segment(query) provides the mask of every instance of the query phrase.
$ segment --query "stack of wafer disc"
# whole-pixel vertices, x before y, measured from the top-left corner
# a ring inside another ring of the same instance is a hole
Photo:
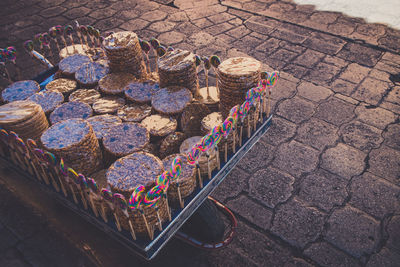
[[[176,49],[168,52],[162,57],[158,61],[158,65],[160,84],[161,87],[171,86],[175,85],[180,86],[187,88],[194,94],[196,93],[198,84],[198,78],[196,68],[195,60],[195,56],[192,52],[184,50]]]
[[[159,84],[151,80],[146,80],[148,81],[129,83],[125,88],[125,95],[127,99],[133,102],[139,103],[142,104],[146,103],[150,103],[153,95],[157,93],[160,89]]]
[[[69,99],[70,102],[75,101],[81,102],[84,103],[91,105],[97,100],[101,98],[101,97],[100,93],[96,90],[94,89],[78,89],[70,94]]]
[[[141,125],[147,129],[152,137],[163,137],[168,135],[176,131],[177,126],[177,122],[174,118],[162,115],[156,114],[148,117],[144,119],[141,123]]]
[[[105,161],[108,163],[112,163],[118,158],[125,156],[134,152],[141,151],[149,142],[150,138],[149,133],[146,128],[136,123],[121,123],[113,126],[107,132],[103,137],[103,144],[106,155]]]
[[[50,114],[49,118],[52,125],[63,120],[65,120],[73,118],[79,118],[86,119],[92,116],[93,112],[91,107],[88,104],[80,102],[75,101],[71,102],[67,102],[61,105],[54,109],[54,111]]]
[[[202,138],[202,136],[195,136],[187,139],[181,144],[180,149],[180,154],[182,154],[187,155],[191,150],[193,146],[199,143]],[[202,175],[207,175],[208,173],[208,162],[206,154],[204,153],[199,157],[198,162],[200,169]],[[216,155],[215,150],[210,150],[209,153],[209,159],[210,171],[214,170],[216,168],[218,164]]]
[[[64,98],[63,94],[57,91],[42,91],[35,94],[28,98],[28,100],[30,100],[40,105],[45,113],[48,114],[53,111],[53,110],[64,102]]]
[[[169,86],[171,87],[162,88],[156,93],[153,96],[151,100],[152,106],[157,112],[162,114],[169,115],[179,115],[183,110],[192,100],[192,93],[187,89],[183,87],[175,86]]]
[[[131,73],[138,78],[140,78],[144,75],[145,71],[145,66],[143,56],[138,37],[134,32],[127,31],[123,31],[112,34],[105,38],[103,42],[103,46],[107,57],[109,61],[109,65],[111,72],[126,72]]]
[[[237,104],[242,104],[245,100],[246,94],[249,89],[257,86],[258,82],[260,79],[261,67],[261,63],[253,58],[245,57],[238,57],[234,58],[231,58],[224,61],[218,66],[217,73],[218,82],[220,93],[220,104],[221,112],[224,117],[227,117],[231,108]]]
[[[104,136],[108,133],[108,131],[116,125],[122,122],[120,118],[116,116],[107,114],[103,115],[99,115],[91,117],[87,120],[91,125],[93,129],[98,140],[101,141]]]
[[[180,125],[182,130],[187,136],[191,136],[202,135],[201,128],[201,122],[204,117],[211,113],[209,109],[206,105],[196,102],[194,102],[185,107],[185,108],[182,113],[180,120]]]
[[[117,110],[121,108],[125,105],[125,99],[120,97],[114,96],[105,96],[107,97],[100,98],[96,100],[93,104],[93,109],[96,114],[116,114]]]
[[[130,83],[136,80],[135,76],[129,73],[111,73],[103,77],[99,82],[99,88],[102,93],[107,94],[114,95],[118,95],[123,93],[126,86]]]
[[[117,116],[125,122],[140,122],[147,117],[150,116],[152,108],[148,105],[146,104],[128,104],[118,109],[117,114]]]
[[[85,64],[91,62],[90,58],[87,56],[79,54],[74,54],[76,55],[69,56],[63,59],[59,62],[59,69],[64,76],[70,77],[72,78],[79,69]]]
[[[106,76],[109,72],[109,70],[108,66],[95,62],[90,62],[81,66],[75,73],[75,78],[80,85],[87,88],[92,88],[98,85],[99,80]]]
[[[161,174],[164,170],[162,162],[160,159],[151,154],[143,152],[135,152],[116,161],[108,170],[106,175],[107,181],[113,192],[117,192],[123,194],[127,200],[137,186],[142,185],[148,190],[155,185],[155,180],[157,176]],[[146,226],[141,214],[137,211],[130,214],[135,231],[141,233],[146,232]],[[158,220],[155,208],[142,206],[143,210],[147,220],[148,224],[152,225],[156,224]],[[168,216],[167,206],[164,198],[162,198],[156,206],[158,209],[161,220],[166,220]],[[125,220],[121,220],[121,226],[126,229],[129,229],[129,226],[125,224]]]
[[[199,89],[199,93],[197,97],[200,103],[204,104],[213,112],[215,112],[219,110],[219,105],[220,101],[218,88],[214,86],[209,86],[208,90],[207,91],[207,87],[204,87]]]
[[[17,133],[19,137],[25,140],[29,138],[33,139],[38,141],[43,132],[47,129],[49,125],[42,107],[38,104],[27,100],[22,101],[16,101],[0,106],[0,127],[1,127],[8,131],[13,131]]]
[[[39,85],[36,81],[30,80],[26,80],[24,81],[20,81],[13,83],[4,89],[1,94],[3,102],[9,102],[21,100],[24,100],[28,98],[40,90],[40,86]]]
[[[73,80],[63,78],[59,78],[48,83],[45,88],[49,91],[57,91],[61,93],[66,97],[68,97],[72,92],[76,90],[77,86],[77,82]]]
[[[179,156],[182,160],[182,166],[181,173],[177,180],[171,182],[168,191],[168,195],[169,199],[175,202],[179,201],[179,199],[177,187],[177,183],[179,183],[179,187],[182,199],[191,194],[194,190],[196,186],[196,171],[194,165],[190,165],[187,161],[187,157],[185,155],[177,154],[173,154],[163,159],[164,170],[167,170],[171,168],[171,164],[175,157]]]
[[[217,126],[221,126],[224,120],[223,115],[219,112],[214,112],[204,117],[201,123],[201,131],[202,135],[205,135],[209,133],[213,128]],[[233,148],[233,136],[235,136],[231,133],[228,137],[228,141],[224,138],[222,138],[218,146],[218,148],[222,150],[224,146],[226,141],[228,142],[228,149],[230,152]],[[238,144],[239,140],[239,136],[235,134],[236,142],[234,143]]]
[[[163,139],[160,145],[159,152],[161,158],[164,158],[172,154],[179,153],[180,146],[185,139],[186,139],[186,135],[184,133],[178,132],[174,132]]]
[[[62,121],[52,126],[44,132],[41,138],[41,141],[45,149],[53,153],[57,156],[64,159],[67,165],[72,168],[77,172],[87,175],[99,170],[102,168],[102,155],[99,143],[91,126],[87,121],[75,118]]]

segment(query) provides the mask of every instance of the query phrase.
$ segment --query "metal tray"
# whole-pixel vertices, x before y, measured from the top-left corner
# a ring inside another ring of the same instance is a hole
[[[65,206],[76,213],[83,218],[94,225],[125,246],[131,251],[149,260],[155,257],[171,238],[190,217],[205,200],[226,177],[235,166],[256,143],[269,128],[271,124],[272,115],[265,120],[263,124],[259,123],[257,129],[250,138],[244,138],[242,146],[238,149],[236,153],[228,156],[228,161],[222,165],[219,171],[215,170],[212,174],[212,179],[203,179],[203,188],[197,187],[195,191],[185,199],[185,206],[182,210],[181,208],[172,209],[172,221],[163,223],[163,231],[155,230],[154,240],[150,240],[147,236],[145,237],[138,236],[137,240],[133,240],[130,233],[122,229],[120,233],[112,220],[106,223],[100,218],[96,218],[91,209],[85,210],[81,203],[78,205],[74,203],[70,195],[66,198],[61,192],[57,193],[52,187],[38,181],[38,180],[11,163],[7,159],[0,157],[0,161],[3,166],[9,167],[26,177],[37,182],[41,189],[52,196]]]
[[[268,117],[264,117],[263,123],[258,123],[256,131],[252,134],[250,138],[244,137],[242,146],[238,148],[235,154],[230,154],[226,163],[221,164],[221,170],[213,170],[211,179],[203,179],[203,188],[197,187],[191,195],[185,198],[185,205],[183,209],[179,208],[174,208],[171,213],[172,221],[163,223],[162,232],[155,228],[154,239],[150,240],[147,236],[137,236],[136,240],[132,239],[130,232],[123,230],[120,233],[112,219],[107,223],[102,220],[101,217],[97,218],[89,207],[86,211],[81,202],[75,204],[71,195],[65,196],[60,192],[56,192],[52,187],[38,181],[38,180],[11,163],[7,159],[0,157],[0,162],[16,171],[26,177],[37,182],[41,189],[52,196],[65,206],[76,213],[89,222],[122,244],[134,253],[143,257],[148,260],[154,258],[157,254],[197,209],[226,177],[235,166],[256,143],[269,128],[271,124],[272,115]],[[40,85],[43,90],[46,84],[53,80],[55,74],[58,69],[58,65],[43,72],[34,78]]]

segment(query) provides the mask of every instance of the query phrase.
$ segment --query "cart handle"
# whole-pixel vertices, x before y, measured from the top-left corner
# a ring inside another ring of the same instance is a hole
[[[217,206],[225,215],[225,216],[229,218],[231,222],[230,230],[223,241],[215,243],[208,243],[199,241],[196,239],[180,231],[176,232],[176,237],[181,240],[195,247],[203,249],[208,250],[220,249],[228,245],[233,239],[237,226],[237,222],[236,218],[232,212],[225,206],[220,202],[208,195],[208,199],[214,202]]]

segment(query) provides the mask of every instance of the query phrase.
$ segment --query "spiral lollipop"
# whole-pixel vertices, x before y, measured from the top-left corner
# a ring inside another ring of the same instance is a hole
[[[143,200],[143,195],[145,194],[145,190],[146,190],[144,186],[139,186],[134,189],[132,194],[129,199],[128,205],[132,212],[139,210],[145,223],[148,234],[152,241],[153,237],[153,233],[150,228],[149,226],[143,210],[140,206]]]
[[[87,28],[88,36],[90,40],[93,47],[95,47],[94,39],[95,31],[94,27],[90,25],[88,25]]]
[[[174,51],[174,48],[171,46],[170,45],[167,49],[167,53],[168,52]]]
[[[87,177],[86,179],[87,183],[87,187],[89,188],[89,195],[88,193],[89,200],[91,204],[92,209],[96,217],[99,215],[98,210],[95,204],[93,199],[93,195],[96,195],[96,197],[99,193],[99,189],[97,184],[95,180],[92,178]],[[104,220],[105,217],[105,213],[101,212],[101,215]]]
[[[32,154],[33,154],[36,161],[40,168],[43,180],[45,181],[46,185],[50,185],[50,180],[48,172],[45,170],[46,164],[45,158],[44,157],[44,153],[41,149],[37,148],[35,148],[32,150]]]
[[[66,27],[65,25],[64,31],[64,35],[66,35],[70,41],[71,43],[74,47],[75,50],[75,43],[74,45],[73,35],[74,29],[71,25],[67,25]]]
[[[146,58],[146,60],[148,71],[147,71],[149,75],[151,74],[151,70],[149,57],[149,53],[151,49],[151,46],[149,42],[145,40],[139,39],[139,42],[142,50],[145,54]]]
[[[42,45],[48,50],[51,57],[53,61],[55,61],[54,54],[53,56],[52,50],[50,46],[51,40],[49,34],[46,32],[41,34],[42,40]]]
[[[86,45],[86,46],[90,47],[87,40],[88,30],[86,26],[84,25],[80,25],[79,28],[80,35],[82,36]]]
[[[217,71],[216,70],[221,63],[221,59],[216,55],[214,55],[210,57],[210,62],[213,68],[215,74],[217,74]],[[219,94],[219,89],[218,80],[217,78],[216,85],[217,91]]]
[[[4,49],[0,49],[0,64],[4,66],[4,68],[7,78],[7,80],[11,83],[13,82],[9,73],[7,69],[6,63],[7,61],[7,54],[5,50]]]
[[[33,39],[34,40],[34,44],[38,46],[41,52],[43,53],[43,38],[42,33],[38,33],[37,35],[36,33]]]
[[[28,53],[31,54],[31,53],[34,49],[34,45],[32,40],[28,40],[24,42],[23,45],[23,46]]]
[[[82,177],[71,168],[69,167],[67,168],[67,172],[70,178],[71,176],[75,184],[77,189],[79,192],[81,196],[81,200],[84,207],[86,209],[88,208],[87,205],[86,199],[83,192],[82,191],[81,184],[84,183],[80,180],[82,180]],[[75,190],[71,191],[74,192],[75,192]]]
[[[115,193],[113,197],[116,205],[128,219],[129,226],[130,228],[130,232],[133,239],[136,240],[136,235],[130,218],[129,217],[128,208],[128,204],[123,195],[118,193]]]
[[[6,57],[7,60],[12,62],[16,70],[17,70],[18,80],[21,80],[21,73],[19,68],[16,63],[17,53],[17,52],[14,46],[10,46],[4,49]]]
[[[185,207],[184,206],[184,201],[181,196],[179,181],[178,179],[181,174],[182,170],[182,161],[181,157],[177,156],[178,157],[175,157],[171,164],[171,169],[170,171],[172,176],[172,180],[174,180],[176,184],[177,188],[178,196],[181,208]]]
[[[25,169],[26,167],[20,157],[16,149],[15,142],[16,139],[19,138],[17,134],[15,132],[11,131],[7,134],[9,135],[5,135],[3,132],[4,138],[7,136],[8,140],[8,146],[9,144],[11,158],[14,163],[15,164],[20,166]]]
[[[58,31],[56,27],[54,26],[49,29],[49,36],[52,38],[56,45],[58,52],[59,53],[60,53],[60,49],[61,50],[57,39]]]
[[[145,196],[143,201],[146,206],[154,208],[156,212],[158,220],[158,226],[160,231],[162,231],[162,222],[159,214],[158,207],[159,202],[161,199],[164,193],[163,187],[159,185],[157,185],[155,186],[149,190]]]
[[[95,29],[94,34],[94,36],[97,42],[97,46],[100,47],[101,47],[101,43],[100,40],[101,34],[99,29]]]
[[[57,166],[58,166],[56,157],[55,156],[53,153],[46,151],[43,154],[44,161],[47,163],[47,166],[49,170],[49,175],[51,179],[53,186],[56,190],[58,192],[60,190],[55,180],[54,176],[54,175],[58,177],[59,182],[62,190],[65,196],[67,196],[67,194],[60,177],[58,171]]]

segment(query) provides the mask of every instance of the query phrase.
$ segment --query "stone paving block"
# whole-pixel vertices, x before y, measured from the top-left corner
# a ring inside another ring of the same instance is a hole
[[[389,236],[389,237],[386,244],[390,249],[396,251],[399,255],[400,253],[400,215],[396,215],[392,217],[387,226],[387,232]]]
[[[238,164],[239,167],[243,169],[251,172],[259,169],[268,165],[272,159],[275,150],[275,146],[261,142],[258,142],[246,155]],[[242,133],[245,134],[245,131]]]
[[[149,25],[149,22],[146,21],[140,18],[135,18],[137,19],[130,20],[122,24],[120,27],[125,30],[132,31],[137,31],[143,29]],[[140,37],[142,37],[141,35]]]
[[[113,17],[109,18],[107,18],[99,21],[94,24],[94,27],[101,29],[104,31],[109,31],[118,28],[124,21],[120,19]]]
[[[373,67],[378,61],[382,53],[382,52],[379,51],[359,44],[353,43],[347,43],[343,48],[337,55],[339,57],[343,59],[349,60],[368,67]]]
[[[74,20],[85,16],[89,14],[92,10],[88,8],[84,7],[77,7],[79,8],[74,8],[69,10],[62,15],[71,20]],[[93,18],[103,18],[107,16],[100,16],[104,14],[104,13],[102,14],[98,14],[98,16]],[[108,16],[108,17],[112,16],[112,14],[115,12],[110,12]]]
[[[347,122],[351,120],[354,116],[354,112],[355,106],[349,103],[339,99],[335,97],[331,97],[324,103],[320,104],[314,116],[320,119],[328,122],[338,126]]]
[[[400,151],[390,148],[384,145],[382,145],[379,149],[375,149],[370,152],[369,157],[369,167],[368,171],[393,183],[400,187],[400,175],[399,177],[400,169]]]
[[[380,252],[372,255],[369,260],[366,266],[369,267],[379,267],[383,266],[388,267],[397,267],[399,266],[400,258],[400,254],[397,253],[389,250],[390,249],[383,247]]]
[[[255,55],[253,55],[255,47],[259,45],[259,44],[263,42],[258,39],[249,35],[248,35],[241,38],[231,44],[235,47],[244,47],[243,51],[247,53],[257,59],[261,59],[257,56]],[[229,32],[225,34],[229,35]]]
[[[326,146],[333,145],[338,138],[339,137],[338,132],[339,129],[335,126],[331,124],[316,118],[311,118],[310,120],[303,123],[297,130],[297,134],[295,138],[296,140],[308,145],[316,149],[323,150]]]
[[[399,104],[400,102],[400,86],[395,86],[389,93],[385,99],[387,101],[392,103],[396,103]]]
[[[163,20],[167,17],[167,13],[163,11],[159,10],[155,10],[144,13],[140,17],[143,19],[154,23],[154,22],[158,21],[162,21]]]
[[[303,43],[306,39],[306,37],[297,34],[289,31],[281,30],[278,29],[276,30],[270,34],[272,36],[278,39],[288,41],[292,43],[299,44]]]
[[[297,97],[296,97],[282,101],[278,107],[277,114],[295,123],[299,123],[308,119],[313,115],[316,106],[314,103],[304,99]]]
[[[34,236],[26,240],[18,246],[18,250],[22,253],[26,252],[25,256],[29,261],[36,262],[42,262],[43,257],[49,262],[51,266],[64,266],[66,267],[83,265],[86,259],[80,252],[67,243],[66,239],[61,237],[54,233],[48,231],[38,233]]]
[[[213,35],[216,35],[221,33],[226,32],[234,27],[234,26],[226,22],[225,23],[214,25],[205,29],[204,30],[209,33]]]
[[[291,174],[296,177],[300,176],[303,173],[309,172],[316,168],[318,163],[319,151],[293,140],[288,143],[283,144],[279,146],[276,152],[275,157],[272,164],[273,166]]]
[[[20,257],[19,253],[15,249],[11,249],[1,253],[0,254],[0,266],[21,267],[27,267],[31,266],[31,265],[27,263],[24,259]]]
[[[270,58],[281,61],[288,62],[290,61],[298,55],[298,54],[292,51],[286,49],[280,48],[269,55]]]
[[[322,266],[332,266],[338,267],[357,266],[361,266],[357,261],[357,260],[350,256],[337,249],[333,246],[326,242],[319,242],[313,244],[304,251],[305,256],[306,255],[316,262]]]
[[[353,24],[346,23],[340,22],[336,22],[334,23],[329,25],[327,29],[327,31],[336,35],[343,36],[349,35],[354,32],[355,28],[355,25]]]
[[[212,194],[215,198],[221,201],[225,201],[228,198],[235,197],[239,195],[241,191],[248,191],[248,181],[250,176],[249,173],[248,173],[237,167],[235,167],[219,186],[216,189]]]
[[[243,195],[236,198],[238,199],[231,200],[227,202],[227,206],[233,211],[246,219],[252,223],[265,230],[269,229],[271,224],[272,215],[273,215],[272,211],[253,201],[248,197]]]
[[[357,86],[357,85],[347,81],[339,79],[335,79],[332,84],[329,88],[333,91],[337,93],[340,93],[345,95],[350,96]]]
[[[343,140],[343,142],[365,152],[367,152],[373,148],[377,148],[383,141],[382,135],[382,130],[358,121],[353,121],[349,123],[342,126],[339,132]]]
[[[48,18],[57,16],[61,14],[67,10],[67,9],[61,6],[56,6],[58,7],[50,7],[41,11],[39,15],[45,18]]]
[[[317,210],[318,209],[308,207],[301,202],[295,199],[294,199],[282,205],[276,212],[271,230],[275,234],[292,245],[299,248],[304,248],[305,245],[316,240],[322,232],[324,223],[325,215]]]
[[[389,125],[387,129],[383,134],[385,140],[384,143],[388,146],[395,149],[400,150],[400,125],[398,124],[391,124],[393,125]]]
[[[353,64],[348,65],[344,72],[340,75],[340,77],[341,79],[349,81],[353,83],[358,83],[362,81],[368,74],[370,72],[370,68],[364,67],[356,63],[351,63]]]
[[[281,78],[283,79],[280,79],[276,86],[272,89],[271,98],[275,100],[281,100],[279,99],[289,98],[294,96],[296,92],[297,83],[296,82],[285,79]],[[284,75],[283,73],[280,75]],[[270,62],[267,63],[270,64]]]
[[[378,43],[385,48],[391,49],[392,50],[399,51],[398,43],[400,42],[400,37],[388,34],[383,37],[379,39]]]
[[[337,206],[342,205],[348,195],[346,189],[347,182],[338,176],[321,169],[319,169],[314,173],[307,175],[301,182],[299,190],[298,197],[316,207],[318,207],[328,213],[333,207]]]
[[[370,104],[375,105],[380,101],[385,94],[385,93],[389,88],[390,85],[386,82],[374,79],[367,77],[369,78],[366,78],[352,95],[352,97],[358,100],[363,101]]]
[[[184,11],[180,11],[178,12],[168,14],[168,20],[174,22],[185,22],[190,20]],[[206,26],[210,26],[211,24],[211,22],[209,22],[210,24]],[[205,20],[207,19],[203,19],[201,20]],[[205,26],[204,24],[203,26]]]
[[[250,196],[258,200],[268,207],[274,209],[277,204],[285,202],[291,195],[293,190],[293,184],[295,180],[292,176],[285,173],[274,168],[269,167],[269,168],[260,170],[255,173],[250,177],[249,182],[249,190]]]
[[[400,213],[400,188],[370,173],[367,172],[360,176],[353,178],[351,184],[351,198],[349,202],[351,205],[371,215],[382,219],[389,214]]]
[[[174,28],[176,24],[174,22],[164,21],[159,21],[157,22],[151,23],[148,28],[158,33],[168,32]]]
[[[0,252],[2,252],[16,245],[19,241],[18,237],[16,236],[6,228],[1,228],[0,231]]]
[[[230,246],[236,249],[243,254],[247,256],[252,260],[258,264],[258,266],[279,266],[293,257],[290,251],[286,248],[276,242],[272,239],[251,228],[240,221],[239,220],[236,236]]]
[[[310,72],[303,78],[308,81],[312,81],[321,85],[328,85],[331,80],[339,73],[341,69],[333,65],[328,64],[321,62],[320,62],[312,68]]]
[[[316,102],[327,99],[332,93],[332,91],[325,87],[321,86],[315,85],[312,83],[307,82],[303,81],[298,87],[298,95],[299,95],[305,98],[313,101]]]
[[[327,56],[323,59],[323,62],[334,65],[341,68],[346,67],[349,63],[349,62],[338,57],[329,55],[325,55]]]
[[[389,111],[378,107],[369,106],[364,104],[360,104],[362,105],[357,106],[355,110],[355,114],[357,115],[357,119],[363,122],[376,127],[380,129],[384,129],[388,124],[393,123],[396,119],[396,115]]]
[[[336,53],[340,51],[345,43],[342,39],[336,38],[327,37],[327,35],[316,32],[315,32],[302,44],[305,46],[320,52],[331,55],[335,55]]]
[[[158,39],[164,44],[169,45],[173,45],[181,42],[185,39],[185,35],[179,32],[175,31],[170,31],[172,32],[163,33],[160,35],[159,35]]]
[[[365,167],[365,163],[366,153],[349,146],[342,143],[338,143],[336,147],[330,148],[326,150],[322,157],[321,167],[346,179],[349,180],[352,176],[361,174]]]
[[[399,64],[394,63],[389,61],[381,60],[375,65],[375,67],[376,69],[390,73],[395,74],[399,72],[400,68]]]
[[[188,39],[188,42],[192,44],[197,47],[205,46],[214,43],[216,38],[208,33],[203,31],[201,31],[191,35]]]
[[[101,18],[105,18],[110,17],[116,14],[117,12],[116,10],[107,8],[103,8],[105,9],[98,9],[90,13],[89,16],[90,16],[96,19]],[[79,14],[74,15],[76,16]],[[81,17],[82,16],[77,16],[79,17]]]
[[[400,105],[395,104],[390,102],[384,101],[380,104],[380,107],[387,109],[394,113],[398,115],[400,115]]]
[[[283,69],[283,71],[284,71],[291,74],[297,78],[301,78],[305,76],[309,71],[310,70],[306,68],[295,64],[288,63]]]
[[[390,83],[391,83],[390,76],[391,76],[390,73],[389,73],[375,69],[372,69],[369,74],[369,78],[370,77],[380,80]]]
[[[261,139],[262,141],[272,145],[277,145],[282,143],[286,141],[294,135],[296,131],[296,126],[295,124],[284,119],[278,116],[274,116],[272,119],[272,122],[270,127],[268,131],[263,136]]]
[[[258,34],[269,35],[274,29],[275,28],[265,25],[249,20],[248,20],[244,22],[244,24],[247,28],[248,29],[255,32],[260,33]]]
[[[322,53],[311,49],[307,49],[304,53],[295,59],[294,62],[295,63],[299,65],[305,66],[309,68],[311,67],[322,59],[325,55]]]
[[[278,39],[272,37],[268,39],[264,41],[262,41],[264,42],[255,48],[257,49],[255,50],[260,51],[266,54],[269,54],[276,50],[281,46],[279,45],[281,41]]]
[[[373,253],[381,238],[379,230],[379,224],[376,220],[364,213],[350,206],[346,205],[344,208],[335,210],[328,220],[328,224],[329,226],[325,238],[328,242],[345,251],[355,257],[359,258],[363,255]]]

